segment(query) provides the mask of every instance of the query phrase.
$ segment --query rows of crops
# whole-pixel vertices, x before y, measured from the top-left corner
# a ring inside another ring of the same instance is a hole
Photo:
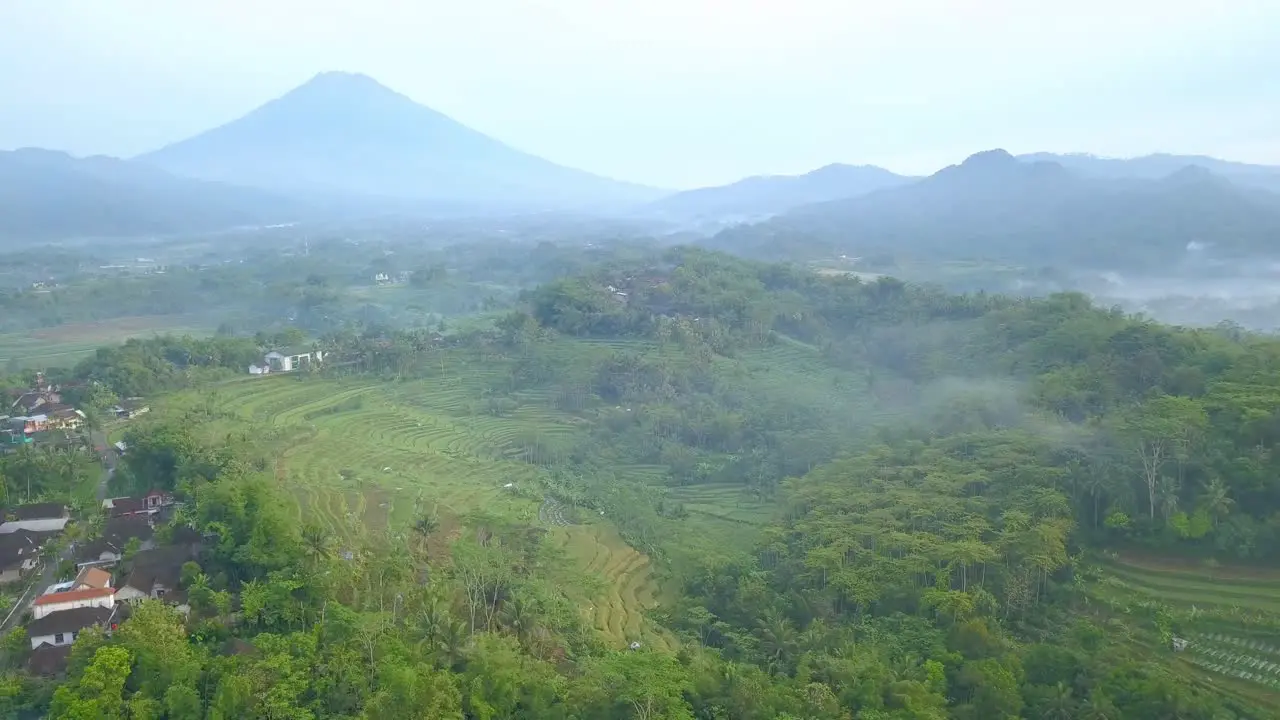
[[[1112,558],[1103,562],[1106,575],[1096,586],[1096,593],[1132,604],[1155,605],[1178,611],[1181,637],[1187,641],[1186,647],[1179,655],[1190,680],[1209,683],[1220,690],[1237,694],[1251,702],[1280,708],[1280,637],[1269,639],[1259,636],[1259,627],[1252,624],[1259,618],[1269,618],[1280,609],[1280,582],[1265,573],[1224,572],[1234,577],[1215,577],[1220,571],[1206,567],[1202,573],[1186,566],[1164,569],[1150,565],[1139,565]]]
[[[1198,668],[1234,680],[1260,685],[1272,691],[1280,691],[1280,648],[1276,643],[1254,638],[1241,637],[1223,633],[1199,633],[1191,635],[1186,659]]]

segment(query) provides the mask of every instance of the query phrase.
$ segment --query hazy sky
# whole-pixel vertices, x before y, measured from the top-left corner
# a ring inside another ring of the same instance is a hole
[[[230,120],[326,69],[362,72],[466,124],[547,159],[615,177],[674,188],[724,182],[749,174],[802,172],[830,162],[873,163],[901,172],[926,173],[981,149],[1089,151],[1113,156],[1172,150],[1280,165],[1280,0],[872,0],[0,0],[0,148],[39,145],[82,154],[134,155]]]

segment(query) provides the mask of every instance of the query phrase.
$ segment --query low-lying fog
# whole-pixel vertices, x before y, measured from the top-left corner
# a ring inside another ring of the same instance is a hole
[[[1207,326],[1229,321],[1251,329],[1270,332],[1280,330],[1280,260],[1260,260],[1246,263],[1207,262],[1197,267],[1183,266],[1178,272],[1160,276],[1139,276],[1108,272],[1078,275],[1075,279],[1076,288],[1091,295],[1101,304],[1117,304],[1132,312],[1141,312],[1165,322],[1187,325]]]

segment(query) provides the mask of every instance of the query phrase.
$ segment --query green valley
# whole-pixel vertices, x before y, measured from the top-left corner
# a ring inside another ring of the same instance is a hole
[[[200,717],[323,718],[425,717],[930,719],[959,718],[1267,718],[1280,709],[1280,574],[1268,562],[1279,541],[1274,483],[1280,343],[1237,331],[1170,328],[1065,294],[1039,299],[951,294],[886,278],[867,280],[677,248],[609,258],[520,294],[479,322],[449,321],[444,330],[350,325],[308,339],[325,357],[296,371],[245,375],[246,363],[298,334],[139,339],[98,351],[59,379],[90,404],[145,394],[152,411],[109,430],[124,447],[111,493],[173,492],[181,506],[155,533],[199,532],[201,549],[179,587],[191,601],[181,615],[162,599],[144,601],[111,637],[89,631],[71,648],[67,679],[56,687],[9,664],[10,708],[50,708],[57,718],[104,707],[170,707],[168,686],[181,687]],[[18,449],[0,460],[8,492],[16,493],[35,450]],[[79,507],[76,524],[93,538],[95,509]],[[118,678],[119,690],[99,690],[102,675]]]

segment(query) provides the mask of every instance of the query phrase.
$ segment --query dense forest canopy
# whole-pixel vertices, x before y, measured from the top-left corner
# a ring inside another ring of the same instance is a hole
[[[595,259],[520,295],[492,324],[443,333],[368,323],[314,335],[338,362],[270,385],[322,388],[297,425],[263,428],[217,402],[234,368],[281,337],[159,338],[101,350],[65,375],[98,405],[133,394],[185,393],[175,409],[129,426],[123,436],[130,447],[112,481],[124,493],[160,487],[187,501],[169,529],[194,527],[207,541],[183,580],[191,611],[184,617],[151,600],[109,637],[88,632],[75,642],[67,680],[54,685],[14,671],[24,653],[12,643],[1,701],[13,712],[48,708],[49,717],[264,718],[843,718],[863,720],[970,718],[1264,718],[1278,708],[1266,658],[1280,625],[1253,594],[1202,606],[1182,601],[1195,582],[1179,582],[1163,597],[1113,571],[1116,556],[1137,553],[1230,566],[1265,565],[1280,545],[1276,447],[1280,440],[1280,341],[1231,329],[1175,329],[1064,293],[1040,299],[951,294],[886,278],[868,282],[682,248]],[[297,508],[278,474],[278,455],[326,417],[360,412],[373,382],[407,405],[424,384],[468,388],[466,413],[495,420],[534,408],[572,430],[517,434],[502,457],[532,467],[518,492],[607,518],[630,544],[662,564],[667,600],[649,614],[671,638],[668,646],[617,647],[595,631],[576,600],[594,581],[551,542],[553,528],[519,510],[522,496],[467,510],[423,502],[403,531],[366,528],[351,514],[339,530]],[[1249,643],[1256,655],[1213,659],[1215,675],[1171,650],[1173,639],[1225,634]],[[719,521],[681,497],[736,487],[758,515]],[[41,469],[21,450],[0,465],[10,495]]]

